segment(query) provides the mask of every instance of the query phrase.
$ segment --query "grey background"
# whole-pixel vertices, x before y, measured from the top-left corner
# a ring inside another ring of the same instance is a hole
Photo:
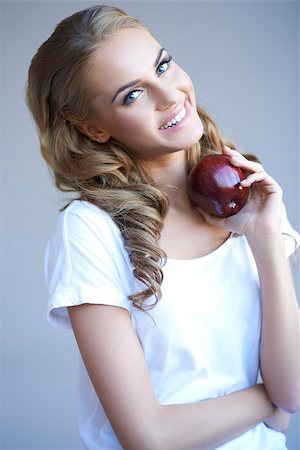
[[[75,388],[77,352],[72,333],[51,328],[45,318],[47,295],[43,274],[43,255],[46,242],[52,232],[59,208],[64,204],[64,196],[53,188],[51,176],[39,154],[38,141],[32,121],[24,102],[24,89],[29,63],[38,46],[49,36],[57,22],[75,11],[96,3],[87,1],[3,1],[1,5],[1,252],[2,275],[1,306],[2,355],[1,368],[2,440],[1,449],[80,450],[82,446],[77,435],[75,409]],[[284,198],[292,224],[299,229],[299,1],[189,1],[133,2],[112,2],[144,21],[173,56],[191,75],[195,85],[199,103],[204,106],[217,121],[224,133],[233,136],[244,150],[258,153],[266,168],[281,184],[285,193]],[[299,415],[294,416],[288,435],[289,450],[300,450]]]

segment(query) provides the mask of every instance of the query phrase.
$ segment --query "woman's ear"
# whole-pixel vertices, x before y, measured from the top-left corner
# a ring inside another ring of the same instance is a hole
[[[104,129],[102,129],[95,125],[81,124],[77,125],[74,126],[83,134],[90,138],[90,139],[100,143],[104,143],[108,141],[110,137],[110,136],[109,132]]]

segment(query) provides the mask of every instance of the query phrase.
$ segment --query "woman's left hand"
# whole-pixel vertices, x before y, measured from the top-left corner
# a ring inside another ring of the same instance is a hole
[[[223,149],[223,154],[229,156],[231,164],[242,169],[246,176],[245,180],[240,183],[242,187],[250,188],[250,194],[246,205],[235,215],[225,218],[220,218],[214,215],[209,214],[199,209],[200,212],[204,217],[207,222],[232,232],[249,236],[259,232],[262,233],[277,232],[281,230],[282,196],[282,191],[280,187],[272,177],[267,174],[260,163],[247,160],[242,154],[226,146]]]

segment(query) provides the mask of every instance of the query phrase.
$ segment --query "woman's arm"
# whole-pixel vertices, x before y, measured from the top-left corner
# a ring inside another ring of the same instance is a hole
[[[255,170],[244,183],[245,187],[252,185],[253,211],[245,229],[245,233],[257,265],[261,288],[262,310],[262,324],[260,358],[261,374],[270,399],[277,406],[290,413],[295,412],[300,406],[300,332],[299,309],[288,259],[286,256],[281,227],[282,217],[282,191],[278,185],[263,169],[259,164],[252,163],[249,167]]]
[[[291,413],[300,408],[300,337],[299,310],[288,260],[285,255],[284,245],[281,233],[274,231],[271,232],[248,236],[248,241],[252,250],[258,269],[261,287],[262,303],[262,325],[260,359],[261,372],[269,397],[275,405]]]
[[[276,409],[268,399],[263,384],[218,398],[197,403],[163,406],[157,401],[149,376],[143,352],[127,311],[118,307],[99,305],[82,305],[68,308],[74,332],[84,361],[96,391],[111,424],[121,444],[125,449],[140,450],[172,450],[197,447],[203,449],[212,449],[241,434],[262,421],[274,415]]]
[[[285,251],[281,231],[282,207],[282,191],[276,182],[265,172],[260,164],[246,160],[241,154],[225,146],[224,151],[231,159],[231,163],[242,168],[249,176],[240,184],[245,187],[251,187],[251,196],[246,205],[239,213],[226,219],[221,219],[202,213],[208,222],[219,225],[223,228],[245,235],[247,239],[255,259],[260,279],[262,302],[262,327],[260,360],[262,377],[270,399],[278,407],[289,412],[294,412],[300,408],[300,335],[299,310],[288,260],[285,255]]]

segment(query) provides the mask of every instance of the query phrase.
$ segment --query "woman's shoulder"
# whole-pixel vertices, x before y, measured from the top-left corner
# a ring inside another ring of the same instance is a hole
[[[46,254],[49,256],[61,253],[68,255],[75,253],[82,256],[87,255],[98,257],[104,253],[114,259],[127,257],[125,254],[124,241],[122,233],[108,213],[100,208],[96,205],[86,201],[74,200],[69,204],[59,213],[54,231],[48,242]]]
[[[76,236],[78,234],[82,235],[86,232],[90,232],[97,236],[110,235],[116,238],[121,238],[121,232],[113,220],[108,213],[96,205],[90,202],[81,200],[74,200],[66,206],[60,213],[57,222],[57,228],[65,234]]]
[[[115,225],[112,219],[108,213],[96,205],[88,201],[77,199],[79,200],[73,200],[64,208],[60,211],[60,216],[64,221],[68,220],[72,220],[77,217],[83,218],[82,220],[98,222],[106,222],[113,226]]]
[[[123,307],[129,310],[130,306],[127,296],[131,294],[132,273],[129,259],[124,247],[120,231],[107,213],[91,203],[75,200],[60,212],[55,231],[48,243],[45,254],[44,265],[46,282],[49,290],[48,317],[51,324],[70,328],[70,324],[67,307],[86,303],[93,304],[103,304]]]
[[[286,253],[287,256],[291,256],[295,251],[299,249],[300,243],[300,235],[298,231],[293,227],[289,220],[287,211],[285,206],[283,203],[282,216],[282,232],[283,238],[285,243]]]

